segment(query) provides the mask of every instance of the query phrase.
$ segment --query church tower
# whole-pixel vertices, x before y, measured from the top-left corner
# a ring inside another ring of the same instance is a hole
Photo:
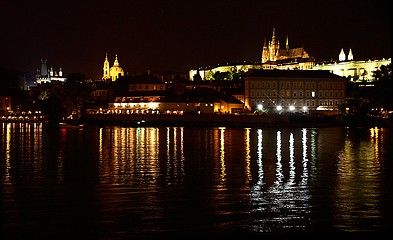
[[[286,40],[286,51],[289,51],[289,40],[287,35]]]
[[[279,44],[276,40],[275,32],[275,28],[273,28],[273,32],[272,39],[269,45],[269,60],[272,61],[276,61],[277,59],[277,53],[279,48]]]
[[[107,54],[106,55],[103,68],[103,75],[102,80],[107,80],[111,78],[110,73],[109,63],[108,59]]]
[[[41,59],[41,68],[40,75],[43,77],[48,77],[48,72],[47,63],[47,59]]]
[[[263,63],[266,63],[269,59],[269,51],[266,43],[266,39],[265,37],[264,42],[261,61]]]
[[[353,60],[353,56],[351,48],[349,51],[348,57],[348,61],[349,61]]]
[[[346,60],[346,56],[342,47],[340,54],[339,55],[339,61],[345,61]]]

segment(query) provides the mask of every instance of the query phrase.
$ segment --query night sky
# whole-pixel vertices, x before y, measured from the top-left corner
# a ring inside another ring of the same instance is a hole
[[[356,1],[311,1],[307,0],[299,1],[221,1],[193,1],[165,0],[119,1],[45,0],[41,1],[1,0],[0,27],[1,31],[0,44],[0,68],[5,68],[34,73],[40,66],[40,60],[43,56],[48,59],[48,63],[56,69],[61,65],[65,74],[72,72],[80,72],[85,74],[87,78],[101,79],[103,62],[107,52],[111,67],[116,53],[121,66],[125,72],[131,74],[142,72],[148,69],[152,71],[173,71],[186,72],[197,67],[236,61],[260,61],[264,38],[270,41],[273,27],[283,48],[288,34],[290,48],[294,48],[304,46],[305,50],[318,61],[337,59],[342,47],[347,53],[351,47],[355,59],[391,57],[390,0]]]

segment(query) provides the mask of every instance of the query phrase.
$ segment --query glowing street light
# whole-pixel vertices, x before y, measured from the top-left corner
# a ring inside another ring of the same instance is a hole
[[[282,109],[282,106],[279,105],[275,108],[279,111],[283,110]]]
[[[295,108],[292,104],[289,108],[290,111],[294,111],[295,109]]]

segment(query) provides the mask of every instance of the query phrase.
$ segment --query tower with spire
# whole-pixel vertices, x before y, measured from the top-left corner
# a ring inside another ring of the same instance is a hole
[[[290,49],[289,46],[289,40],[288,35],[286,38],[285,49],[280,49],[280,42],[276,37],[275,28],[273,28],[272,38],[269,42],[267,46],[266,43],[266,39],[265,37],[262,53],[261,62],[263,63],[281,61],[279,60],[294,59],[300,59],[298,58],[306,59],[310,58],[308,54],[304,49],[303,47],[299,48]]]
[[[352,49],[349,50],[349,51],[347,60],[350,61],[352,61],[354,57],[353,56]]]
[[[103,67],[103,75],[102,80],[109,80],[111,78],[110,75],[110,70],[109,63],[108,59],[107,54],[106,54]]]

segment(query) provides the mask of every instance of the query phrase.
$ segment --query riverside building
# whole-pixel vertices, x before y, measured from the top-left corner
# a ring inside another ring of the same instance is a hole
[[[286,70],[257,70],[250,71],[247,77],[245,77],[245,108],[255,111],[273,111],[277,113],[294,112],[306,113],[317,110],[333,113],[337,112],[339,106],[345,102],[346,94],[346,79],[336,75],[326,70],[300,70],[296,71]]]

